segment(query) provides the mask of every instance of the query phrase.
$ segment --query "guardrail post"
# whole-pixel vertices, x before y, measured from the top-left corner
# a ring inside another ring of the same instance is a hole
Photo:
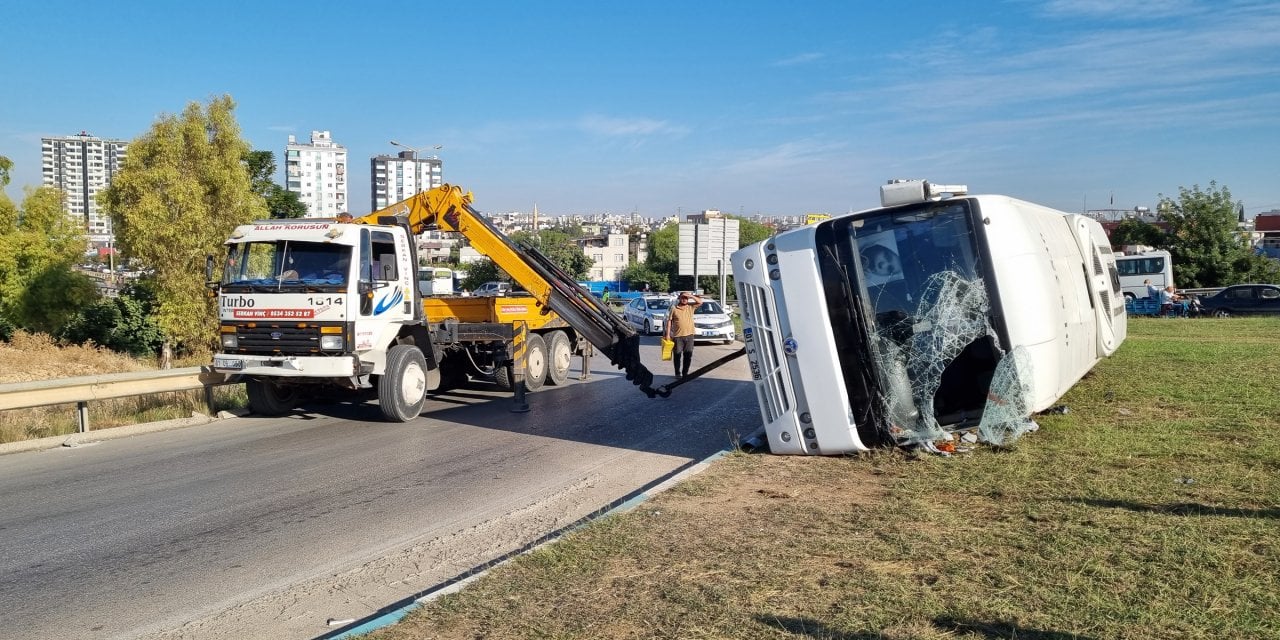
[[[78,431],[83,434],[89,430],[89,424],[88,403],[84,401],[77,402],[78,424]]]

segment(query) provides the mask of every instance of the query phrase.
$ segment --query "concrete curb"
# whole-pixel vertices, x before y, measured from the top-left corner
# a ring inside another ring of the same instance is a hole
[[[190,417],[163,421],[107,428],[80,433],[47,437],[0,444],[0,455],[32,451],[55,449],[61,447],[76,447],[119,438],[207,424],[218,420],[249,415],[247,410],[220,411],[216,417],[195,413]]]
[[[350,626],[318,636],[316,640],[344,640],[369,633],[397,623],[421,604],[445,595],[459,591],[491,570],[530,552],[555,542],[565,534],[583,528],[600,519],[632,510],[650,498],[709,468],[711,463],[729,454],[727,449],[715,453],[703,460],[691,463],[677,470],[647,490],[641,492],[603,511],[589,516],[550,534],[538,542],[510,554],[491,563],[464,573],[466,577],[445,582],[400,602],[360,620],[346,621],[331,620],[329,625],[336,626],[346,623]]]

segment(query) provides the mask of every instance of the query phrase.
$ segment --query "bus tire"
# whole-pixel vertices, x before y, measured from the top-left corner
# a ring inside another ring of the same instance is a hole
[[[279,416],[287,414],[296,409],[299,399],[299,394],[296,389],[282,386],[273,381],[265,380],[248,380],[246,384],[246,391],[250,410],[256,414],[266,416]]]
[[[379,378],[378,389],[379,405],[383,415],[388,420],[394,422],[406,422],[415,418],[420,414],[426,401],[427,375],[425,360],[421,351],[414,345],[394,345],[388,350],[385,373]]]
[[[547,383],[553,385],[562,385],[568,380],[572,356],[570,341],[564,331],[556,330],[547,334],[547,350],[548,354]]]

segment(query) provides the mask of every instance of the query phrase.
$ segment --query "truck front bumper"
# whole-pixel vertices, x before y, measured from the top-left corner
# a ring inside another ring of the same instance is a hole
[[[292,356],[271,356],[240,354],[216,354],[213,360],[213,369],[218,372],[248,376],[325,378],[345,378],[357,375],[361,372],[358,361],[355,355],[326,357]]]

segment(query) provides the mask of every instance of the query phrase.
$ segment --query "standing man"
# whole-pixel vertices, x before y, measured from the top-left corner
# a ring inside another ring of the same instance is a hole
[[[670,309],[664,329],[664,337],[674,342],[672,361],[675,368],[675,377],[680,379],[688,375],[693,353],[695,337],[694,312],[703,302],[702,298],[693,293],[681,292],[678,298],[677,304]]]
[[[1153,284],[1150,278],[1144,279],[1144,286],[1146,287],[1147,297],[1155,301],[1159,301],[1161,296],[1161,289]]]

